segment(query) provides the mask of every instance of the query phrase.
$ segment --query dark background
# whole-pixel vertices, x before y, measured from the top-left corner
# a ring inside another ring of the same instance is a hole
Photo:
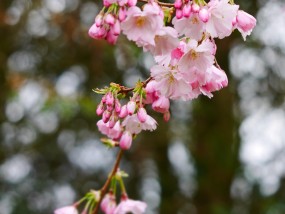
[[[0,185],[0,214],[51,214],[55,208],[70,204],[79,199],[90,189],[99,189],[103,184],[114,161],[116,150],[107,150],[99,141],[101,136],[97,130],[96,123],[99,119],[95,112],[96,106],[102,97],[91,92],[93,88],[105,86],[112,82],[133,86],[138,79],[147,79],[152,62],[150,55],[144,53],[122,35],[116,46],[112,46],[103,41],[95,41],[87,36],[88,30],[101,7],[102,2],[79,0],[1,0],[0,5]],[[285,83],[285,3],[281,0],[241,0],[236,2],[241,8],[257,17],[258,25],[251,36],[244,43],[239,32],[234,32],[232,36],[217,42],[218,47],[217,58],[219,63],[229,76],[229,87],[215,93],[213,98],[202,97],[190,102],[173,102],[171,106],[172,119],[165,124],[159,114],[152,114],[160,124],[156,132],[144,132],[135,141],[132,149],[125,154],[121,168],[130,174],[126,181],[130,198],[143,200],[148,203],[148,214],[156,213],[165,214],[228,214],[256,214],[260,213],[273,214],[285,213],[285,107],[284,100]]]

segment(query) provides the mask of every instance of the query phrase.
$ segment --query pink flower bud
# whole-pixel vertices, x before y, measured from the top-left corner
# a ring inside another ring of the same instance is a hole
[[[199,17],[201,21],[205,23],[208,22],[209,18],[209,13],[207,9],[206,8],[202,8],[199,12]]]
[[[108,43],[112,45],[116,44],[118,37],[118,36],[113,34],[113,32],[109,31],[107,34],[106,39]]]
[[[237,17],[236,16],[237,22],[238,27],[244,31],[244,32],[248,32],[252,30],[255,27],[256,23],[256,19],[251,15],[241,10],[238,10]]]
[[[120,7],[118,14],[118,18],[120,22],[121,20],[121,22],[125,20],[127,16],[127,12],[125,7]]]
[[[109,91],[106,95],[106,104],[110,106],[113,106],[114,102],[114,97],[112,93],[110,92]]]
[[[63,207],[55,210],[54,213],[55,214],[78,214],[78,213],[77,209],[73,206],[65,206],[67,207]]]
[[[121,137],[119,144],[120,148],[124,150],[128,150],[131,147],[132,143],[132,136],[130,132],[126,131],[125,131]]]
[[[180,9],[176,9],[176,17],[177,19],[181,19],[183,16],[183,11]]]
[[[107,110],[106,109],[103,113],[102,118],[103,122],[106,123],[108,122],[111,116],[111,112]]]
[[[191,5],[189,4],[185,5],[184,4],[183,11],[183,16],[187,18],[191,15]]]
[[[174,6],[176,9],[180,9],[181,8],[183,3],[182,4],[182,0],[175,0]]]
[[[108,0],[103,0],[103,4],[105,7],[109,7],[111,4],[112,3]]]
[[[170,106],[170,102],[169,99],[164,96],[159,97],[156,101],[153,102],[152,106],[153,110],[158,111],[156,112],[164,113],[168,111]]]
[[[115,111],[116,113],[120,113],[121,109],[121,105],[118,99],[115,99]]]
[[[128,4],[129,7],[135,6],[137,4],[137,0],[128,0],[127,4]]]
[[[117,120],[117,117],[114,115],[112,115],[109,120],[109,128],[113,128],[114,127]]]
[[[168,111],[164,113],[163,116],[164,121],[167,122],[169,121],[170,117],[171,116],[169,111]]]
[[[108,24],[112,26],[113,24],[114,26],[115,20],[115,19],[113,15],[109,13],[105,16],[105,17],[104,21]]]
[[[118,20],[116,20],[114,26],[113,24],[112,31],[115,36],[121,35],[120,34],[121,30],[120,21]]]
[[[97,27],[98,27],[102,26],[103,22],[103,16],[100,14],[98,14],[95,19],[95,23]]]
[[[114,193],[109,193],[107,194],[106,194],[102,201],[100,206],[102,210],[105,214],[109,214],[113,213],[116,208],[116,203],[115,198],[113,194]]]
[[[142,107],[138,109],[137,116],[140,122],[143,123],[147,120],[147,113],[145,109],[145,108]]]
[[[121,110],[119,114],[119,116],[120,118],[124,118],[128,115],[127,106],[125,105],[124,104],[121,108]]]
[[[136,106],[136,102],[133,101],[129,101],[127,104],[127,110],[129,115],[131,115],[135,112]]]
[[[104,105],[103,107],[102,101],[98,106],[96,110],[96,114],[99,116],[103,114],[104,110]]]
[[[192,4],[192,12],[197,13],[199,12],[200,8],[201,7],[197,4],[196,3]]]

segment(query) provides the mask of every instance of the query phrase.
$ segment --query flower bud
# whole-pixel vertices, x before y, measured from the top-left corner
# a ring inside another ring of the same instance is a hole
[[[201,7],[197,4],[196,3],[192,4],[192,12],[197,13],[199,12],[200,8]]]
[[[120,113],[121,109],[121,105],[118,99],[115,99],[115,111],[116,113]]]
[[[102,115],[104,111],[104,107],[102,102],[97,106],[96,113],[98,116]]]
[[[54,213],[55,214],[69,214],[71,213],[78,214],[78,213],[77,209],[73,206],[66,206],[55,210]]]
[[[121,30],[120,21],[118,20],[116,20],[112,28],[113,34],[116,36],[120,35]]]
[[[121,22],[125,20],[127,15],[127,11],[126,11],[125,7],[120,7],[118,14],[118,18],[120,22],[121,20]]]
[[[113,128],[114,127],[117,120],[117,118],[114,114],[110,117],[109,122],[109,128]]]
[[[209,13],[207,9],[206,8],[202,8],[199,12],[199,17],[201,21],[205,23],[208,22],[209,18]]]
[[[106,39],[108,43],[112,45],[116,44],[118,37],[118,36],[113,34],[113,32],[109,31],[107,34]]]
[[[236,18],[238,27],[244,31],[245,32],[252,31],[253,27],[254,28],[256,24],[256,19],[251,15],[241,10],[239,10],[237,14],[237,17]]]
[[[143,123],[147,120],[147,113],[145,109],[145,108],[142,107],[138,109],[137,116],[140,122]]]
[[[180,9],[181,8],[183,3],[182,4],[182,0],[175,0],[174,6],[176,9]]]
[[[110,106],[113,106],[114,102],[114,97],[112,93],[110,92],[106,94],[106,104]]]
[[[102,26],[103,22],[103,16],[100,14],[98,14],[95,19],[95,23],[97,27],[98,27]]]
[[[115,19],[113,15],[109,13],[105,16],[105,17],[104,21],[108,24],[112,26],[113,25],[115,24]]]
[[[132,144],[132,136],[130,132],[129,131],[125,131],[121,137],[119,144],[120,148],[124,150],[126,150],[130,148]]]
[[[121,110],[119,114],[119,118],[124,118],[128,115],[127,106],[125,105],[124,104],[121,108]]]
[[[183,16],[187,18],[191,15],[191,5],[189,4],[185,5],[184,4],[183,11]]]
[[[128,0],[127,4],[128,4],[129,7],[135,6],[137,4],[137,0]]]
[[[160,96],[157,100],[153,102],[152,106],[153,110],[161,113],[164,113],[168,111],[170,106],[170,102],[169,99],[164,96]]]
[[[115,199],[114,194],[110,192],[111,193],[106,194],[104,198],[103,198],[101,203],[100,206],[103,212],[107,214],[113,213],[116,208],[116,203]]]
[[[168,122],[170,118],[170,112],[168,111],[163,114],[163,118],[165,122]]]
[[[180,9],[176,9],[176,17],[177,19],[181,19],[183,16],[183,11]]]
[[[136,106],[136,102],[134,101],[129,101],[127,104],[127,110],[129,115],[131,115],[135,112]]]
[[[103,113],[102,118],[103,122],[106,123],[108,122],[111,116],[111,112],[107,110],[106,109]]]

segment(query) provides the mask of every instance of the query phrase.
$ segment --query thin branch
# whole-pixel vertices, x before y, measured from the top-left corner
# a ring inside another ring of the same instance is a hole
[[[174,7],[174,4],[172,3],[168,3],[157,1],[155,1],[158,5],[168,7]],[[146,0],[137,0],[144,3],[148,3],[150,1]]]
[[[130,88],[124,86],[120,86],[120,91],[117,93],[126,93],[130,92],[134,90],[134,87]],[[143,83],[143,87],[145,87],[147,84],[148,83],[154,78],[152,77],[150,77],[143,82],[141,83]]]
[[[123,152],[123,151],[121,148],[120,151],[118,153],[115,163],[111,172],[103,187],[101,188],[100,192],[101,192],[99,201],[98,201],[96,206],[92,214],[97,214],[99,210],[100,204],[104,196],[107,192],[109,186],[111,182],[113,176],[114,176],[118,169],[119,165]]]

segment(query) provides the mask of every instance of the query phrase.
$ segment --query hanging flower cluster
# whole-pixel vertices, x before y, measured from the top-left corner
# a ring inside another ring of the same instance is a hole
[[[256,24],[255,18],[249,14],[239,9],[239,5],[234,4],[233,0],[211,0],[207,3],[203,0],[177,0],[173,3],[164,3],[153,0],[138,0],[144,3],[142,7],[137,6],[137,0],[103,0],[104,7],[95,19],[94,23],[89,30],[89,35],[95,39],[105,39],[111,44],[116,44],[118,37],[122,33],[144,51],[152,54],[156,63],[150,70],[150,77],[144,82],[138,81],[134,88],[129,88],[113,83],[103,89],[96,89],[95,92],[103,95],[101,101],[96,110],[97,115],[103,117],[97,122],[98,130],[107,137],[100,140],[110,147],[119,147],[120,151],[112,171],[102,189],[98,191],[91,190],[83,199],[71,206],[61,208],[55,211],[55,214],[78,214],[77,208],[86,202],[81,214],[96,214],[100,208],[105,214],[124,214],[129,213],[140,214],[145,212],[146,206],[145,202],[135,201],[128,198],[123,182],[123,178],[126,174],[119,170],[119,164],[123,151],[131,148],[134,137],[144,130],[154,131],[157,127],[157,122],[146,112],[146,106],[150,105],[153,110],[162,114],[165,121],[170,120],[170,100],[181,100],[185,101],[194,99],[201,95],[212,97],[212,92],[217,91],[229,84],[225,73],[218,64],[215,57],[217,47],[215,43],[215,38],[222,39],[227,37],[236,29],[241,33],[244,40],[250,35]],[[116,183],[120,183],[121,197],[119,204],[116,198]]]

